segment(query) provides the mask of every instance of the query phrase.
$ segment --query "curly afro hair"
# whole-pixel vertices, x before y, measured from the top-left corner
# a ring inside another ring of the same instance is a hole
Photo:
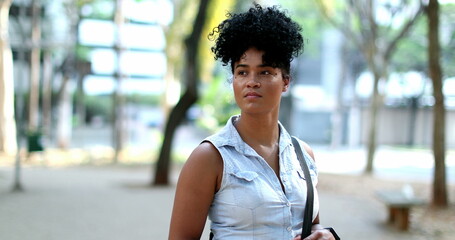
[[[215,40],[215,44],[211,49],[215,56],[216,60],[220,59],[224,66],[231,64],[231,71],[235,62],[239,60],[246,50],[253,47],[265,52],[263,59],[264,63],[271,66],[280,68],[289,74],[290,70],[290,63],[294,57],[297,57],[303,50],[303,38],[301,34],[302,28],[288,16],[284,11],[280,11],[277,6],[263,8],[258,4],[254,4],[247,12],[236,14],[227,13],[227,18],[216,27],[212,31],[207,37],[211,40]]]

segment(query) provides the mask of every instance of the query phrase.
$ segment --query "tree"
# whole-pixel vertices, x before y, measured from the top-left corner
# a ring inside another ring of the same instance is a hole
[[[198,58],[199,45],[202,34],[204,23],[206,22],[207,14],[207,10],[210,0],[201,0],[200,3],[197,15],[194,21],[194,27],[192,32],[185,41],[186,51],[185,74],[184,76],[186,79],[185,83],[186,89],[184,93],[174,108],[170,112],[166,125],[164,134],[164,138],[158,160],[156,165],[155,176],[153,184],[156,185],[167,185],[169,180],[169,172],[170,158],[172,143],[175,131],[178,126],[185,117],[187,110],[198,100],[198,83],[199,79]]]
[[[166,85],[161,103],[165,117],[169,115],[171,107],[179,100],[175,98],[176,92],[180,93],[180,89],[176,89],[179,85],[179,81],[183,66],[184,60],[181,55],[184,50],[184,40],[189,34],[191,30],[191,24],[193,20],[197,6],[197,1],[181,0],[173,0],[174,12],[174,18],[170,26],[163,27],[166,38],[166,59],[167,69],[165,77],[165,85]]]
[[[432,144],[435,164],[434,169],[434,174],[432,198],[432,205],[439,207],[447,207],[448,205],[447,187],[446,183],[445,150],[445,117],[444,96],[442,90],[442,72],[440,62],[439,24],[439,5],[437,0],[430,0],[426,11],[428,19],[428,62],[429,74],[433,83],[433,93],[435,101],[433,108],[433,142]]]
[[[116,0],[115,6],[114,21],[116,28],[116,32],[114,49],[117,55],[115,76],[116,80],[116,87],[113,94],[113,110],[114,114],[112,127],[113,136],[114,154],[113,163],[117,163],[119,161],[119,157],[120,153],[124,146],[125,139],[124,118],[124,97],[122,91],[122,87],[124,80],[124,78],[121,66],[121,59],[125,51],[123,43],[121,39],[121,35],[123,32],[125,17],[123,11],[124,5],[123,7],[124,0]]]
[[[349,16],[347,20],[343,21],[337,18],[334,9],[330,9],[326,2],[322,0],[317,0],[320,8],[325,16],[336,28],[340,29],[347,38],[351,40],[356,47],[360,49],[374,78],[372,97],[370,107],[370,121],[367,142],[367,164],[365,169],[365,173],[371,173],[373,170],[373,162],[376,149],[377,118],[379,106],[381,105],[382,99],[379,90],[379,84],[381,80],[386,79],[388,74],[387,69],[392,55],[398,43],[409,31],[423,9],[420,2],[414,12],[408,10],[410,7],[407,1],[396,1],[392,3],[387,1],[383,4],[376,1],[350,0],[347,4],[341,7],[348,12],[342,12],[340,16]],[[376,15],[378,7],[381,7],[389,13],[389,18],[387,22],[384,21],[380,22],[380,18]],[[405,17],[405,20],[397,27],[399,20],[396,19]],[[405,13],[412,12],[407,15]]]
[[[34,133],[40,130],[38,129],[39,121],[39,96],[40,70],[41,66],[40,62],[41,54],[41,5],[40,0],[32,0],[32,17],[31,21],[32,25],[31,34],[31,42],[30,67],[30,75],[29,96],[28,111],[29,109],[28,124],[28,129],[29,133]]]
[[[14,90],[13,67],[13,59],[8,35],[9,17],[9,12],[12,0],[1,0],[0,3],[0,151],[10,155],[16,154],[17,147],[16,140],[16,126],[14,116]]]
[[[71,95],[70,82],[77,74],[78,69],[77,69],[76,64],[78,63],[76,51],[77,42],[78,26],[80,20],[79,11],[82,4],[89,1],[78,0],[74,1],[72,0],[67,2],[63,2],[62,5],[65,14],[69,21],[69,25],[65,46],[62,53],[63,58],[55,71],[61,74],[60,84],[57,93],[55,104],[57,107],[56,129],[55,127],[56,145],[60,148],[65,148],[69,147],[71,142],[72,128],[73,103]]]
[[[9,11],[13,0],[1,0],[0,3],[0,152],[4,152],[8,154],[16,154],[15,171],[12,191],[18,191],[22,190],[21,177],[21,167],[20,154],[19,152],[21,139],[20,128],[20,120],[17,129],[14,114],[14,89],[13,66],[13,59],[10,45],[8,32],[9,28]]]
[[[71,77],[74,73],[74,54],[69,53],[59,68],[59,72],[63,73],[57,96],[57,103],[58,107],[57,112],[58,117],[57,119],[56,128],[57,146],[64,149],[70,146],[70,142],[72,130],[72,107],[71,95],[70,90],[68,86],[70,81],[71,81]]]

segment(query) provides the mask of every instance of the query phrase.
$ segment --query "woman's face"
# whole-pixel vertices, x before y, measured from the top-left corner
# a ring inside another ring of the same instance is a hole
[[[283,74],[281,68],[274,68],[268,65],[265,65],[262,60],[264,52],[256,49],[257,48],[249,48],[238,61],[234,63],[233,76],[233,86],[235,98],[237,104],[243,113],[250,113],[257,114],[278,111],[282,93],[287,91],[290,79],[287,75]]]

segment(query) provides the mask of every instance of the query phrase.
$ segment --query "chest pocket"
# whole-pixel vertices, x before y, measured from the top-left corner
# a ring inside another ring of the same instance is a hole
[[[253,209],[258,207],[264,203],[263,195],[262,190],[261,184],[258,173],[251,171],[239,171],[234,173],[230,173],[232,194],[235,201],[235,205],[239,207],[244,208]]]

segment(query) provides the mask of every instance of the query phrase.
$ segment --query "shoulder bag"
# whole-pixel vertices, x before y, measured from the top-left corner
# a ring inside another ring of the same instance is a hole
[[[298,141],[295,137],[292,137],[292,140],[296,154],[305,177],[307,188],[307,196],[304,214],[304,219],[302,229],[301,239],[305,238],[311,234],[312,222],[313,209],[314,193],[311,177],[308,166],[305,160],[303,152]]]
[[[313,209],[314,193],[310,172],[300,145],[298,141],[295,137],[292,137],[292,140],[296,154],[298,158],[300,165],[304,174],[307,186],[307,197],[304,214],[304,219],[302,229],[301,240],[307,237],[311,234]],[[329,227],[324,229],[330,231],[336,240],[340,240],[340,238],[337,234],[334,229]]]

